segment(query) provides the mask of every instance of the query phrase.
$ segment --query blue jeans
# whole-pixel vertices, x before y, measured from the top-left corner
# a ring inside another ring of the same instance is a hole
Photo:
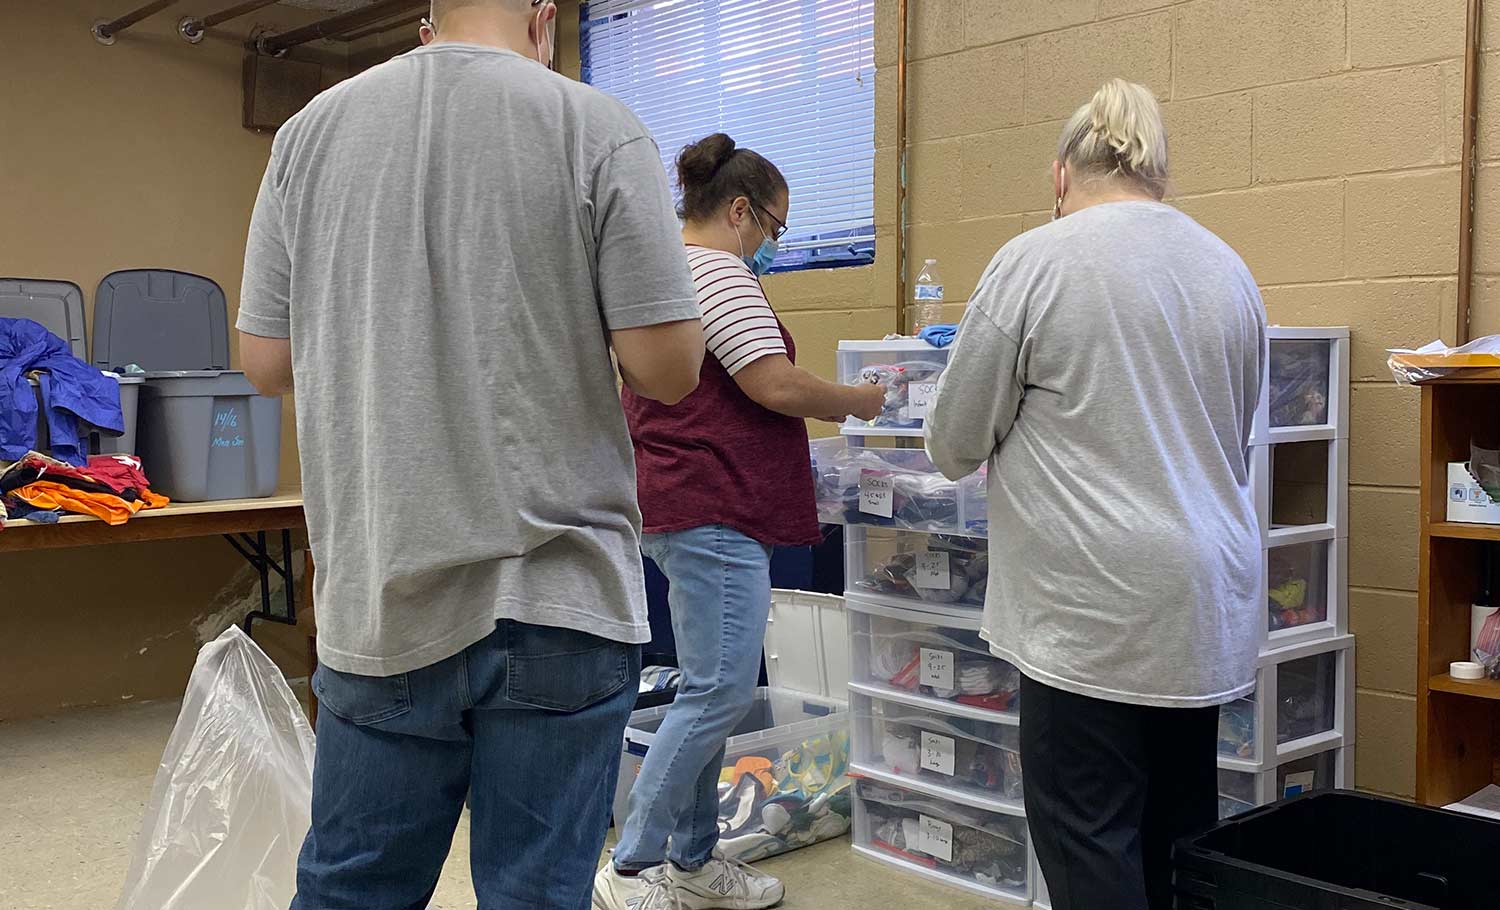
[[[629,798],[629,813],[613,858],[618,869],[641,870],[670,860],[682,870],[696,870],[708,862],[719,839],[719,781],[727,739],[752,707],[771,601],[769,548],[722,524],[645,537],[642,548],[669,580],[668,596],[682,677],[678,692],[650,746]]]
[[[639,648],[571,630],[500,621],[492,635],[455,656],[417,671],[386,678],[357,676],[319,668],[313,682],[320,704],[312,804],[312,825],[300,855],[294,910],[425,910],[433,894],[466,799],[471,809],[473,880],[480,910],[551,908],[586,909],[591,904],[591,879],[604,839],[620,761],[620,742],[637,694]]]

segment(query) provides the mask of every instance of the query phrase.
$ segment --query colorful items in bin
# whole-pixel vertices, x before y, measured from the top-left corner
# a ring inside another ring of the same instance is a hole
[[[734,766],[723,769],[720,780],[720,847],[725,857],[748,863],[842,835],[851,825],[848,731],[839,731],[809,739],[774,760],[756,755],[740,757]]]
[[[1269,549],[1267,556],[1269,580],[1268,598],[1269,626],[1272,631],[1326,621],[1327,617],[1327,600],[1310,589],[1307,568],[1307,550],[1304,546]]]
[[[882,414],[869,423],[873,427],[898,428],[916,428],[922,425],[923,415],[913,415],[910,410],[911,399],[910,386],[915,383],[936,383],[944,368],[944,364],[924,361],[915,361],[893,365],[870,365],[861,370],[858,382],[885,386],[887,392],[885,405]]]
[[[833,522],[940,532],[957,528],[959,516],[958,485],[937,474],[920,450],[900,449],[837,449],[830,453],[813,445],[813,466],[820,517]],[[891,479],[891,517],[861,510],[861,482],[867,474]]]
[[[1021,889],[1027,884],[1029,854],[1025,843],[1025,820],[989,815],[899,789],[861,780],[858,794],[864,802],[869,820],[873,846],[929,868],[967,877],[989,887]],[[924,815],[952,827],[951,860],[926,850],[921,830]]]
[[[1220,708],[1219,718],[1218,751],[1222,754],[1247,759],[1254,759],[1256,747],[1256,703],[1248,698],[1241,698]]]
[[[939,603],[960,603],[982,607],[987,589],[988,557],[981,542],[970,539],[935,535],[930,540],[929,551],[946,553],[949,583],[947,588],[933,588],[915,584],[918,557],[916,553],[901,553],[889,558],[863,579],[854,583],[857,589],[877,594],[918,599]]]
[[[914,717],[911,725],[900,722],[899,718],[888,718],[882,740],[882,752],[886,765],[895,773],[950,782],[1000,794],[1006,799],[1019,801],[1023,795],[1023,780],[1019,753],[1000,744],[983,740],[977,732],[964,732],[966,722],[956,718],[937,724],[924,717]],[[922,760],[923,734],[931,734],[934,726],[950,728],[938,732],[953,741],[954,762],[952,775],[926,766]]]
[[[129,455],[104,455],[91,457],[85,466],[76,467],[35,452],[29,452],[24,458],[0,471],[0,493],[20,501],[35,510],[68,512],[96,517],[112,525],[123,524],[140,511],[165,507],[169,502],[167,498],[152,492],[139,460]],[[5,514],[0,512],[0,528]]]
[[[639,694],[651,693],[670,692],[678,690],[682,676],[681,670],[675,667],[649,666],[641,670],[639,680]]]
[[[39,416],[45,420],[52,456],[67,464],[81,467],[88,459],[87,427],[91,426],[118,437],[125,429],[118,382],[75,356],[70,344],[31,319],[0,318],[0,461],[17,461],[37,447]],[[38,383],[36,392],[30,383],[32,377]]]
[[[1269,397],[1270,425],[1277,427],[1313,426],[1327,424],[1331,345],[1323,341],[1272,341],[1269,368]]]

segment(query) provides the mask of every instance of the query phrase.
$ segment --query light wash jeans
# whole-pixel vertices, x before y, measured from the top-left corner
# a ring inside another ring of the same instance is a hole
[[[466,800],[471,808],[471,870],[480,910],[587,910],[591,902],[591,880],[603,842],[619,768],[619,744],[638,692],[639,648],[576,631],[501,621],[489,637],[452,657],[420,670],[385,678],[357,676],[319,667],[313,682],[320,704],[312,802],[312,824],[300,856],[294,910],[425,910],[429,905]]]
[[[680,688],[646,755],[629,799],[629,809],[613,859],[618,869],[641,870],[668,861],[688,872],[707,864],[719,839],[719,781],[727,738],[752,707],[771,601],[769,548],[726,526],[710,525],[679,532],[645,536],[642,550],[657,564],[669,581],[669,602],[682,677]]]

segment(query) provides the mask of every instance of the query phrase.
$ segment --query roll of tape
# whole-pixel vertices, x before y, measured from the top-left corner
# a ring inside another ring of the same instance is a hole
[[[1479,680],[1485,678],[1485,670],[1483,665],[1476,662],[1460,661],[1450,663],[1450,676],[1455,679],[1470,680]]]

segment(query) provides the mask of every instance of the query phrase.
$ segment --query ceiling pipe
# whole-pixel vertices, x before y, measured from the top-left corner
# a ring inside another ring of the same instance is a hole
[[[1457,307],[1455,331],[1456,344],[1462,345],[1470,341],[1472,305],[1475,193],[1476,189],[1478,92],[1483,4],[1482,0],[1469,0],[1466,28],[1463,110],[1463,135],[1461,155],[1461,201],[1459,235]]]
[[[202,41],[208,30],[224,23],[254,12],[278,2],[278,0],[250,0],[203,17],[185,17],[178,22],[178,33],[190,43],[196,44]]]
[[[406,26],[417,25],[427,14],[423,12],[418,12],[387,22],[381,23],[341,36],[341,40],[350,41],[357,41],[364,38],[383,33]]]
[[[99,20],[92,25],[91,31],[95,39],[100,43],[107,46],[113,45],[118,35],[138,23],[176,4],[180,0],[155,0],[155,2],[148,3],[125,15],[113,20]]]
[[[280,34],[269,34],[261,37],[253,44],[260,52],[274,56],[279,56],[292,48],[318,39],[334,37],[358,30],[377,22],[426,5],[426,0],[380,0],[368,7],[328,18],[315,23]]]
[[[908,279],[907,262],[908,253],[907,204],[908,189],[907,168],[908,160],[907,117],[908,0],[898,0],[897,15],[896,130],[897,178],[895,206],[897,215],[896,246],[895,251],[897,271],[896,334],[907,334]]]

